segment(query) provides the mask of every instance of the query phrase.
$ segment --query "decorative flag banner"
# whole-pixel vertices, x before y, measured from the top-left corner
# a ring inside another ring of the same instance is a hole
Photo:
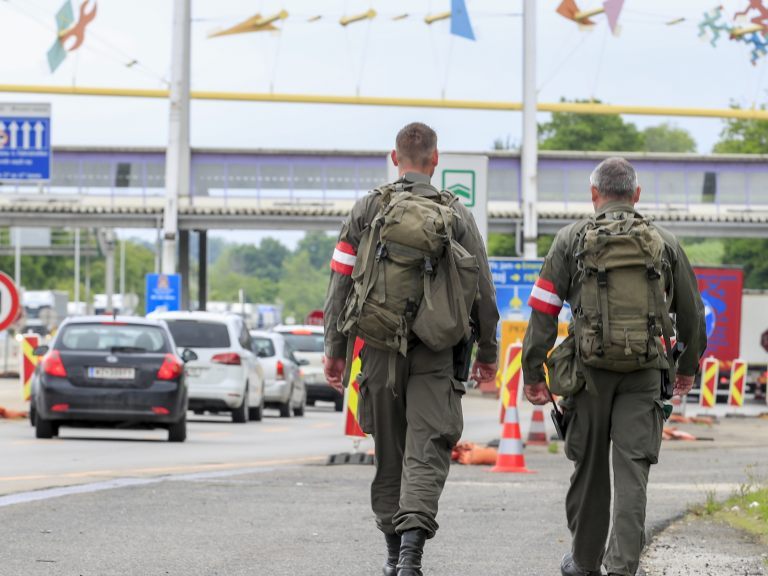
[[[452,0],[451,19],[451,34],[459,36],[473,41],[476,39],[466,7],[465,0]]]
[[[223,30],[216,30],[208,35],[209,38],[219,37],[227,35],[231,35],[270,31],[280,31],[273,24],[278,21],[287,19],[289,15],[287,11],[283,10],[281,12],[266,18],[262,17],[261,14],[257,14],[241,22]]]
[[[613,34],[617,35],[619,32],[618,20],[624,5],[624,0],[605,0],[603,5],[610,29]]]
[[[85,40],[85,32],[88,25],[95,19],[97,12],[97,5],[95,0],[84,0],[79,9],[79,19],[75,22],[71,0],[67,0],[57,13],[55,17],[57,28],[57,38],[52,47],[48,50],[47,56],[50,72],[54,73],[66,58],[68,52],[74,51],[81,47]]]

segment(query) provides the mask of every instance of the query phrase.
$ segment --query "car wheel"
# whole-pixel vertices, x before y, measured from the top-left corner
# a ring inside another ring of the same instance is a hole
[[[304,392],[301,403],[297,406],[293,408],[293,412],[295,416],[299,417],[303,417],[305,413],[305,408],[307,400],[306,399],[306,392]]]
[[[30,407],[29,418],[30,426],[35,427],[36,423],[36,410],[34,400],[31,403]]]
[[[250,421],[260,421],[263,419],[264,403],[262,399],[262,403],[257,407],[250,409]]]
[[[52,438],[58,434],[58,426],[54,424],[51,420],[47,420],[37,415],[35,422],[35,426],[36,438],[41,439],[48,439]]]
[[[335,402],[335,411],[338,412],[342,412],[344,404],[344,399],[342,395],[341,397],[336,399]]]
[[[291,389],[287,398],[286,402],[280,405],[279,408],[280,418],[290,418],[292,412],[291,408],[293,393],[293,389]]]
[[[241,405],[232,411],[232,423],[247,423],[249,415],[248,397],[249,393],[248,387],[246,386],[243,399]]]
[[[168,429],[168,442],[185,442],[187,434],[186,418],[184,417],[177,422],[170,425]]]

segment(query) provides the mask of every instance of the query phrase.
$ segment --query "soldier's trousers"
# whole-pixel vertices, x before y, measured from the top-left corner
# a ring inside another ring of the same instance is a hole
[[[663,425],[663,404],[660,399],[660,370],[645,370],[624,374],[599,370],[590,370],[598,395],[592,395],[585,389],[565,401],[566,408],[574,412],[567,431],[565,451],[568,458],[576,463],[566,501],[566,513],[572,537],[572,553],[577,564],[584,570],[598,570],[603,563],[608,572],[623,575],[634,575],[638,567],[640,555],[645,543],[646,490],[650,466],[658,461]],[[614,476],[613,513],[611,518],[611,496],[610,467],[611,456]],[[611,532],[607,534],[612,519]]]
[[[463,425],[461,401],[465,386],[452,378],[452,351],[432,352],[422,344],[416,344],[405,357],[398,355],[394,390],[387,386],[390,352],[365,346],[361,354],[362,371],[358,379],[360,386],[358,416],[362,430],[373,435],[375,443],[376,473],[371,488],[371,503],[379,529],[388,534],[419,528],[424,529],[430,539],[439,527],[436,518],[439,500],[449,471],[451,450],[461,436]]]

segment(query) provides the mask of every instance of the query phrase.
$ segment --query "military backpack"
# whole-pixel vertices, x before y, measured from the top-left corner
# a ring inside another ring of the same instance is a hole
[[[580,237],[575,255],[581,283],[580,299],[574,310],[577,354],[585,366],[621,372],[629,372],[648,367],[662,367],[674,371],[674,363],[667,360],[671,357],[671,340],[674,330],[669,314],[669,301],[666,296],[667,282],[671,280],[664,254],[664,241],[648,219],[635,212],[615,211],[591,217]]]
[[[353,286],[338,324],[339,331],[348,336],[358,336],[373,347],[391,351],[390,380],[394,377],[393,361],[397,354],[406,355],[411,332],[433,351],[450,348],[469,336],[470,313],[478,290],[479,266],[475,257],[467,252],[453,237],[454,220],[461,217],[454,207],[457,197],[445,191],[431,197],[417,193],[400,182],[373,191],[380,196],[378,212],[362,235],[356,262],[352,274]]]

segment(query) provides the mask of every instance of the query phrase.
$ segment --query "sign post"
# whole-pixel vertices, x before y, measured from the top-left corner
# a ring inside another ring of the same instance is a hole
[[[17,104],[0,104],[0,181],[13,181],[42,182],[50,180],[51,170],[51,104],[19,103]]]
[[[474,155],[450,154],[446,153],[439,156],[439,163],[432,179],[432,185],[437,188],[450,191],[457,196],[473,215],[480,233],[487,244],[488,238],[487,194],[488,168],[488,157],[484,155]],[[387,160],[388,172],[388,180],[393,183],[398,177],[397,167],[393,166],[388,156]]]
[[[146,314],[157,311],[157,312],[178,311],[181,309],[181,276],[178,274],[146,274],[146,293],[145,304]]]
[[[20,310],[20,303],[19,292],[13,280],[4,272],[0,272],[0,331],[7,329],[18,317]]]

